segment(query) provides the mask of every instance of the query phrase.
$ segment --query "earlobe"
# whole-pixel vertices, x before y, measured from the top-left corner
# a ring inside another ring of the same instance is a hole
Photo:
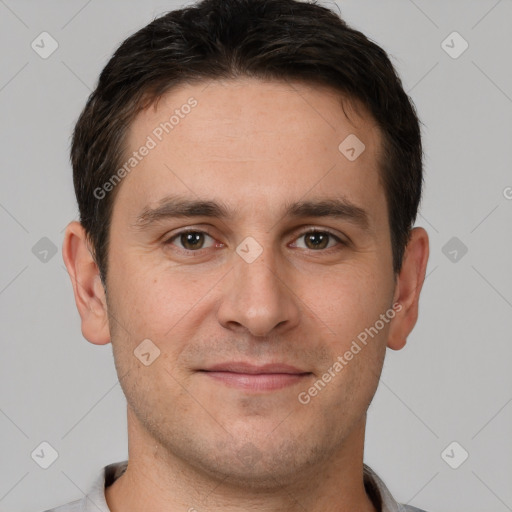
[[[99,269],[91,253],[83,226],[78,221],[73,221],[67,226],[62,249],[62,256],[72,283],[76,305],[81,318],[81,327],[83,336],[90,342],[94,344],[105,344],[111,341],[108,322],[108,314],[105,293],[99,274]]]
[[[422,227],[416,227],[411,232],[410,239],[405,251],[401,270],[398,276],[395,289],[394,302],[400,304],[401,308],[396,314],[390,326],[387,346],[394,350],[400,350],[405,346],[407,338],[414,327],[418,318],[419,300],[421,290],[424,282],[429,253],[429,241],[427,232]]]

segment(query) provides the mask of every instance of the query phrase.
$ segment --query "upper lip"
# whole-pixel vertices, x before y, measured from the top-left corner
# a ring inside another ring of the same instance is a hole
[[[261,365],[256,365],[245,362],[227,362],[211,366],[207,368],[203,369],[203,371],[219,371],[249,374],[274,374],[278,373],[291,374],[297,374],[310,373],[287,364],[276,363],[272,363]]]

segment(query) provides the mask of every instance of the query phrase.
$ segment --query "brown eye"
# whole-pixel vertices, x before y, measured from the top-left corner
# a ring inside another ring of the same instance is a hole
[[[338,242],[338,244],[344,245],[344,242],[338,237],[332,233],[328,231],[314,230],[309,230],[299,235],[298,239],[304,238],[304,247],[299,247],[314,251],[329,249],[336,245],[336,243],[329,245],[329,242],[332,241]]]
[[[179,242],[178,248],[191,251],[196,251],[205,248],[205,236],[213,240],[211,236],[204,232],[200,231],[184,231],[173,236],[164,243],[167,244],[174,244],[174,240],[175,241]]]
[[[313,249],[325,249],[328,243],[330,235],[328,234],[315,232],[313,233],[309,233],[305,235],[305,243],[308,248]]]

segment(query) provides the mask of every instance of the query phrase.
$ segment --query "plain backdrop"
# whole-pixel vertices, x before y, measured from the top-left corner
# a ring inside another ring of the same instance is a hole
[[[421,300],[419,321],[403,351],[388,351],[381,381],[368,415],[365,461],[380,475],[398,500],[432,511],[512,511],[512,337],[512,57],[512,0],[351,0],[321,3],[340,10],[346,20],[388,51],[421,117],[425,152],[425,192],[417,223],[430,234],[431,254]],[[81,497],[103,465],[127,458],[126,403],[115,373],[111,346],[94,346],[82,337],[71,285],[60,254],[65,225],[77,217],[69,155],[70,134],[103,66],[123,39],[158,15],[185,4],[171,1],[71,0],[0,0],[0,172],[1,275],[0,280],[1,348],[0,369],[0,511],[37,512]],[[46,441],[59,455],[51,466],[44,470],[31,456]],[[59,47],[45,59],[31,45],[43,37],[48,52],[54,39]]]

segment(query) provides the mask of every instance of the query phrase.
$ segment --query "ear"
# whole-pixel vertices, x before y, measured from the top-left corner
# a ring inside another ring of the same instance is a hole
[[[91,343],[101,345],[110,343],[110,336],[105,291],[99,275],[99,270],[90,251],[83,226],[76,220],[67,225],[62,250],[63,259],[72,283],[76,305],[81,318],[81,328],[83,336]]]
[[[393,304],[401,304],[395,308],[396,314],[390,325],[387,347],[395,350],[400,350],[406,345],[407,337],[415,326],[418,316],[418,306],[420,293],[424,282],[429,253],[429,241],[427,232],[421,227],[412,228],[410,239],[405,250],[402,266],[396,282]]]

